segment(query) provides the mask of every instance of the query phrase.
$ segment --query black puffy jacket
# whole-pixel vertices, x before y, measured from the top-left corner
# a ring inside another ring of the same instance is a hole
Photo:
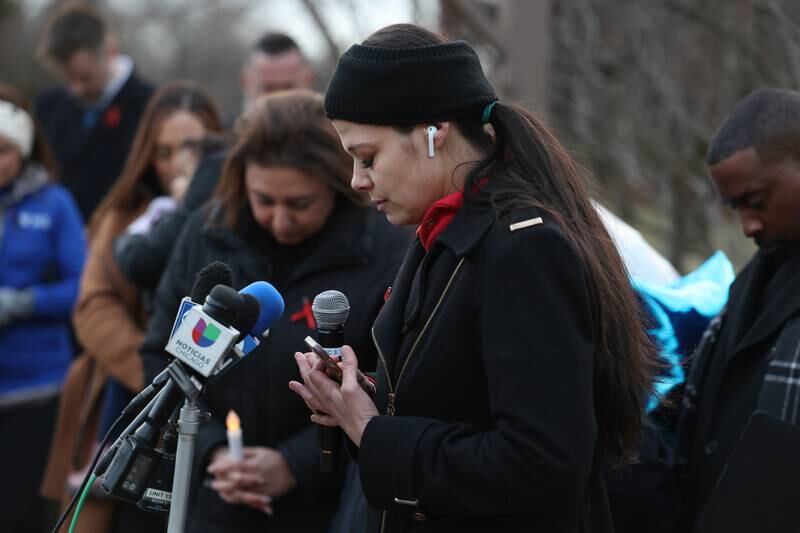
[[[323,531],[337,504],[341,476],[324,475],[320,472],[317,428],[310,423],[308,410],[302,400],[288,389],[288,381],[300,379],[292,353],[304,350],[303,338],[314,332],[303,309],[317,294],[328,289],[341,290],[348,298],[352,307],[345,329],[345,341],[359,352],[364,370],[375,369],[376,355],[370,335],[371,326],[384,301],[384,295],[394,276],[410,239],[406,232],[391,225],[376,214],[340,201],[310,254],[282,276],[277,287],[286,302],[286,310],[259,348],[215,384],[208,387],[204,399],[213,419],[203,425],[195,448],[195,473],[186,531],[229,532]],[[163,351],[181,298],[189,294],[196,273],[210,262],[217,260],[225,262],[233,269],[236,289],[257,280],[272,281],[270,262],[242,232],[234,232],[218,223],[212,207],[194,213],[184,228],[156,293],[154,310],[142,349],[146,375],[150,380],[166,364],[168,355]],[[273,503],[275,513],[272,517],[243,506],[232,506],[223,502],[212,489],[204,487],[201,480],[210,451],[226,442],[223,420],[229,409],[234,409],[241,418],[245,445],[273,447],[282,452],[298,482],[298,487]]]

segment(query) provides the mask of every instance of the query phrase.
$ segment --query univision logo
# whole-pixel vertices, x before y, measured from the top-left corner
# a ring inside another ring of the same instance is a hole
[[[214,344],[219,337],[221,330],[212,324],[207,324],[201,317],[198,321],[192,332],[192,337],[195,343],[199,346],[205,348],[209,347]]]

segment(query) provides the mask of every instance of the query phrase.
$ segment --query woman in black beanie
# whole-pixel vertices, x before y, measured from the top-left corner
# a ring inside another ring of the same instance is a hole
[[[324,373],[313,354],[295,354],[304,383],[289,383],[313,411],[312,420],[325,426],[340,426],[352,442],[365,495],[372,510],[367,531],[540,531],[555,532],[612,531],[601,467],[629,460],[642,422],[642,410],[656,364],[624,266],[584,189],[574,162],[552,133],[538,119],[522,109],[498,102],[473,49],[464,41],[451,41],[413,25],[387,26],[340,57],[326,96],[326,111],[355,162],[351,187],[369,194],[376,207],[394,224],[417,225],[417,238],[408,251],[372,334],[379,353],[377,391],[373,399],[356,384],[357,354],[344,350],[342,387]]]

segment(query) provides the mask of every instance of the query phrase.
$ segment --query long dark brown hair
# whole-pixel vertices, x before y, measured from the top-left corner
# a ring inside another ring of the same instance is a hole
[[[245,175],[247,164],[254,164],[265,167],[288,167],[298,169],[322,181],[332,188],[339,196],[356,205],[367,205],[367,197],[353,191],[349,185],[352,174],[352,159],[344,150],[335,129],[325,116],[322,95],[306,90],[292,90],[263,95],[237,125],[237,141],[226,159],[215,195],[222,209],[224,224],[233,230],[240,221],[241,215],[250,209],[246,194]]]
[[[151,96],[141,119],[128,156],[119,177],[91,218],[89,226],[90,235],[96,231],[99,224],[106,214],[112,211],[120,211],[129,212],[137,209],[153,196],[152,183],[149,189],[144,183],[146,178],[153,178],[155,172],[153,164],[158,131],[163,123],[176,111],[185,111],[197,116],[208,132],[220,132],[222,127],[218,112],[211,98],[192,83],[186,82],[174,82],[164,86]]]
[[[645,318],[633,292],[625,265],[591,201],[582,181],[581,173],[573,159],[551,131],[534,115],[518,106],[497,102],[489,119],[495,135],[494,142],[479,118],[455,122],[455,126],[474,147],[491,153],[486,159],[477,163],[468,175],[464,188],[467,203],[490,202],[499,215],[525,207],[537,207],[552,217],[576,249],[585,266],[595,309],[595,342],[593,386],[595,416],[598,427],[598,453],[603,460],[613,463],[631,460],[639,439],[645,403],[652,390],[653,379],[659,367],[656,351],[644,328]],[[413,25],[403,24],[386,27],[371,36],[362,44],[388,48],[411,48],[449,42],[445,37]],[[476,180],[491,177],[492,187],[475,187]]]
[[[29,114],[34,124],[34,140],[32,150],[28,160],[41,165],[47,170],[51,180],[56,180],[58,176],[56,163],[52,152],[45,138],[41,127],[37,120],[33,114],[31,104],[27,97],[14,87],[8,84],[0,82],[0,100],[9,102]]]

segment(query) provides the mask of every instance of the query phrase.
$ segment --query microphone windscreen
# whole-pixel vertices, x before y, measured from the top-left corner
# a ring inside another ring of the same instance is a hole
[[[238,312],[236,319],[233,324],[233,327],[242,334],[248,334],[253,330],[257,323],[260,315],[260,305],[258,300],[250,294],[242,294],[243,300]]]
[[[335,290],[327,290],[317,295],[314,299],[312,305],[312,312],[318,327],[325,329],[329,328],[334,329],[342,327],[348,318],[350,310],[349,302],[345,295],[339,291]]]
[[[233,324],[243,304],[243,297],[230,286],[217,284],[210,292],[206,298],[203,307],[203,311],[216,320],[228,326]]]
[[[192,301],[198,304],[203,304],[213,288],[217,285],[233,286],[233,273],[229,266],[223,262],[219,261],[215,261],[202,268],[196,276],[190,295]]]
[[[257,281],[243,288],[239,294],[249,294],[256,298],[260,306],[259,316],[254,327],[249,332],[254,336],[260,336],[276,322],[282,316],[285,306],[283,298],[273,285],[264,281]]]

